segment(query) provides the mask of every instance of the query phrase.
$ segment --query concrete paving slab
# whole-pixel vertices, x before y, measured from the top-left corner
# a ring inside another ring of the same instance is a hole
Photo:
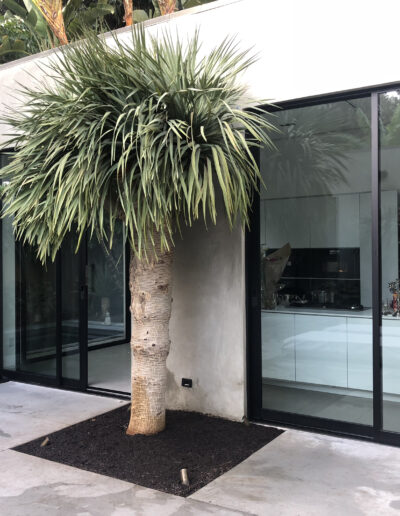
[[[97,415],[119,407],[127,402],[118,399],[98,396],[14,382],[0,383],[0,450],[4,450],[34,439]]]
[[[291,516],[400,516],[400,449],[377,444],[297,431],[288,430],[273,441],[234,468],[195,493],[189,498],[239,510],[246,510],[256,515]]]
[[[250,513],[241,512],[171,495],[111,478],[20,453],[13,450],[0,451],[0,514],[6,516],[66,516],[176,516],[206,516],[210,515],[229,516],[238,516]]]

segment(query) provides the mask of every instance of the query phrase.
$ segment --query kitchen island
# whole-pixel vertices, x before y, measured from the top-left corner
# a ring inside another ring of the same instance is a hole
[[[264,379],[292,382],[322,387],[326,390],[334,392],[340,389],[365,391],[365,396],[372,391],[373,385],[372,362],[372,308],[358,311],[339,309],[279,306],[274,310],[262,310],[262,375]],[[400,394],[400,319],[389,315],[382,318],[383,391],[387,394]]]

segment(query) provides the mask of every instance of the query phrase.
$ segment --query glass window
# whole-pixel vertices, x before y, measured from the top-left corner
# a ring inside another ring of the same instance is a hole
[[[400,91],[396,90],[379,95],[380,121],[380,170],[381,192],[381,251],[382,267],[381,271],[382,283],[382,370],[383,392],[383,429],[400,433],[400,321],[399,248],[399,210],[400,180]]]
[[[59,296],[61,301],[61,334],[62,356],[62,374],[63,378],[79,380],[80,376],[80,292],[81,294],[79,273],[80,263],[80,256],[76,251],[77,237],[74,233],[68,235],[64,240],[63,244],[60,251],[61,277],[61,295]]]
[[[61,353],[61,378],[80,381],[81,366],[80,362],[81,340],[81,315],[84,287],[81,283],[83,272],[82,255],[76,252],[76,234],[67,235],[55,262],[48,260],[44,267],[37,258],[35,249],[15,242],[11,219],[2,219],[2,320],[2,348],[4,369],[37,374],[55,378],[57,371],[57,353]],[[130,388],[130,347],[126,342],[126,295],[125,254],[123,226],[122,222],[116,227],[112,249],[108,250],[108,245],[94,237],[88,244],[87,253],[88,260],[86,270],[88,297],[88,346],[89,384],[128,392]],[[7,165],[8,157],[4,154],[0,154],[0,167]]]
[[[20,339],[20,350],[18,370],[48,376],[56,376],[56,265],[49,260],[44,267],[36,256],[36,251],[33,247],[18,245],[18,268],[21,277],[18,285],[20,296],[19,302],[20,312],[19,330],[18,334]]]
[[[50,262],[44,267],[36,257],[35,250],[30,247],[15,243],[11,218],[4,218],[2,222],[2,292],[3,306],[2,310],[3,326],[3,366],[5,370],[13,370],[38,374],[52,377],[56,376],[56,283],[55,264]],[[12,157],[12,153],[0,155],[0,166],[5,166]]]
[[[126,296],[125,253],[124,243],[123,224],[119,223],[116,229],[111,251],[105,242],[100,242],[94,237],[88,244],[88,375],[89,385],[93,387],[109,389],[125,392],[130,392],[130,345],[126,341]]]
[[[368,425],[372,425],[372,381],[371,200],[370,98],[360,98],[351,100],[277,111],[274,120],[280,131],[274,138],[275,149],[261,151],[261,170],[264,182],[261,194],[260,217],[261,294],[262,298],[262,408]]]
[[[12,219],[6,218],[2,220],[2,320],[3,326],[2,330],[3,354],[3,365],[4,369],[15,370],[17,365],[16,362],[16,288],[15,243],[12,225]],[[0,168],[6,166],[10,157],[5,154],[0,154]]]
[[[89,346],[120,340],[125,338],[125,260],[123,226],[121,222],[117,226],[111,250],[107,244],[95,238],[91,239],[88,244],[88,334]]]

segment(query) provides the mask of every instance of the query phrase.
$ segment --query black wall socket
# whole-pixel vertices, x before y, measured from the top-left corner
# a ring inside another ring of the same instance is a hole
[[[192,388],[192,379],[182,378],[182,385],[183,387]]]

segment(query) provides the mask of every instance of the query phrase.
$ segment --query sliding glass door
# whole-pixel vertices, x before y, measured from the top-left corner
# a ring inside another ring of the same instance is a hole
[[[400,90],[393,90],[379,94],[380,120],[379,128],[380,208],[381,270],[380,317],[382,348],[382,425],[384,430],[393,433],[400,433],[400,286],[399,255],[400,173]]]
[[[20,374],[27,374],[27,379],[34,375],[46,382],[80,388],[85,385],[85,374],[81,367],[82,351],[85,347],[83,328],[86,320],[85,308],[86,304],[85,286],[82,282],[81,251],[75,255],[75,238],[68,236],[55,261],[49,261],[44,265],[40,263],[32,247],[13,243],[15,250],[15,275],[16,279],[15,314],[15,338],[13,370]],[[11,270],[13,264],[9,262],[8,266]]]
[[[104,242],[92,238],[88,243],[88,381],[89,387],[100,390],[130,393],[130,367],[131,361],[130,356],[129,333],[127,324],[128,318],[126,287],[126,276],[127,264],[124,240],[124,229],[122,222],[116,226],[111,250]]]
[[[328,99],[318,102],[288,104],[274,111],[272,122],[280,129],[273,137],[274,148],[260,150],[259,161],[263,181],[247,246],[249,290],[250,384],[252,415],[257,418],[357,434],[383,440],[393,438],[400,432],[400,291],[399,278],[400,106],[400,95],[396,91]]]
[[[17,343],[19,352],[16,362],[16,371],[34,374],[55,379],[57,375],[57,313],[56,290],[56,264],[50,261],[44,267],[36,257],[34,249],[28,246],[16,245],[17,295],[16,302],[17,324]]]
[[[85,245],[76,255],[75,250],[76,240],[72,235],[67,237],[54,262],[49,259],[44,266],[37,258],[34,248],[15,241],[12,226],[12,221],[8,218],[2,221],[1,253],[2,271],[2,372],[9,377],[53,385],[60,385],[86,389],[87,381],[87,373],[85,369],[87,291],[85,281]]]
[[[1,235],[1,282],[2,308],[0,315],[2,329],[0,347],[0,368],[6,376],[35,382],[81,389],[89,387],[130,393],[130,375],[129,318],[127,295],[127,265],[123,223],[116,225],[111,250],[106,242],[100,242],[95,236],[90,240],[84,237],[78,252],[76,252],[77,236],[73,232],[66,237],[54,263],[50,260],[44,265],[37,259],[35,249],[15,241],[11,218],[6,218],[0,223]],[[0,154],[0,167],[6,166],[12,156],[12,152]]]

